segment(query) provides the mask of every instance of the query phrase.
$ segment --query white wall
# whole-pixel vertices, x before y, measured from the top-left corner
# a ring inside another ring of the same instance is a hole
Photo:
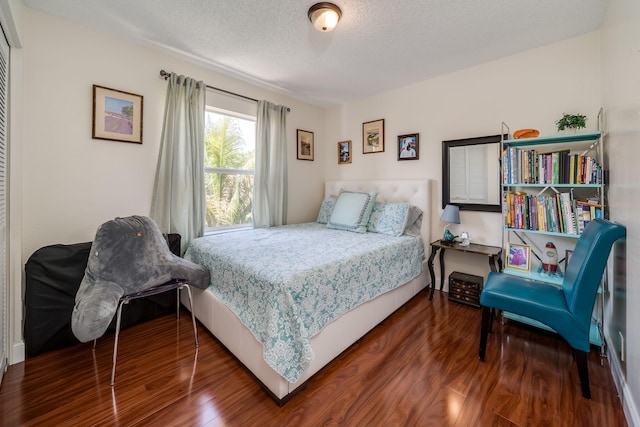
[[[35,250],[49,244],[91,241],[99,224],[118,216],[149,214],[165,102],[166,82],[158,76],[161,69],[191,76],[208,84],[258,99],[266,99],[292,108],[288,118],[289,156],[289,223],[314,219],[320,204],[324,177],[324,151],[316,151],[315,162],[296,160],[296,128],[315,132],[316,141],[321,144],[324,138],[324,110],[279,94],[213,72],[158,50],[99,33],[92,30],[24,7],[23,12],[24,37],[23,112],[21,147],[24,154],[21,173],[22,265]],[[92,107],[92,84],[144,95],[143,145],[91,139]],[[22,311],[13,318],[14,324],[21,325]]]
[[[640,185],[638,181],[638,161],[640,153],[640,4],[637,0],[619,0],[609,2],[602,30],[602,48],[603,103],[606,113],[608,158],[611,171],[610,177],[609,196],[611,219],[627,226],[626,253],[626,278],[624,265],[613,268],[623,274],[614,274],[610,285],[612,296],[607,316],[610,320],[608,334],[609,340],[612,344],[610,348],[611,363],[621,384],[621,395],[629,424],[640,426],[640,312],[640,262],[640,220],[637,215],[640,210]],[[626,346],[623,361],[620,355],[621,345],[618,332],[622,332]]]
[[[158,51],[95,32],[80,26],[25,8],[24,110],[30,112],[24,119],[23,147],[29,158],[24,161],[23,183],[24,257],[28,256],[36,249],[49,243],[69,243],[92,239],[96,229],[101,223],[114,217],[149,213],[165,101],[166,83],[158,74],[161,68],[203,80],[209,84],[256,98],[263,98],[290,106],[292,110],[288,118],[291,185],[291,221],[310,216],[311,209],[307,208],[307,192],[297,176],[302,175],[311,182],[322,182],[322,152],[314,163],[295,161],[295,129],[300,127],[317,132],[316,138],[322,139],[323,110],[209,71]],[[144,95],[144,132],[142,145],[91,139],[91,108],[93,83],[138,94]]]
[[[503,120],[513,131],[523,128],[534,128],[540,130],[542,135],[556,133],[555,122],[564,112],[587,114],[587,130],[596,130],[597,124],[596,117],[601,105],[600,80],[600,54],[599,31],[466,69],[341,106],[328,111],[327,120],[327,137],[330,142],[326,147],[326,173],[328,178],[428,178],[433,180],[432,241],[440,238],[444,224],[439,221],[441,213],[441,184],[442,140],[500,134]],[[469,232],[473,242],[502,246],[501,214],[461,211],[461,225],[451,227],[455,234],[465,230]],[[385,153],[362,155],[362,122],[385,118]],[[446,257],[446,275],[456,270],[482,275],[490,271],[486,259],[449,252]],[[397,161],[397,135],[420,132],[420,159],[415,161]],[[352,165],[337,165],[336,142],[348,139],[353,141],[354,152]]]

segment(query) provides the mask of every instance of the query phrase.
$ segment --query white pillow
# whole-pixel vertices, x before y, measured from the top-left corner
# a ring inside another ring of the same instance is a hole
[[[413,236],[417,237],[421,237],[421,227],[423,215],[423,211],[419,208],[415,206],[411,205],[409,208],[406,227],[404,231],[404,234]]]
[[[327,225],[328,228],[337,229],[361,233],[365,233],[367,229],[367,224],[377,196],[378,192],[356,192],[341,190],[339,195],[336,201]]]

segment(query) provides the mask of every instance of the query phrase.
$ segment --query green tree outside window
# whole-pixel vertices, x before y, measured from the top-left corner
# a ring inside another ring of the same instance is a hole
[[[206,219],[206,228],[250,224],[252,223],[252,195],[254,178],[253,173],[255,165],[255,148],[243,138],[243,129],[246,133],[246,126],[248,121],[217,113],[207,112],[205,123],[205,159]],[[255,133],[255,123],[253,123],[253,133]]]

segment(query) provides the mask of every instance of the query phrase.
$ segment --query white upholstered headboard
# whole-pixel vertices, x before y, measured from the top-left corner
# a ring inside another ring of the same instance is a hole
[[[421,234],[426,247],[430,242],[431,208],[430,203],[431,199],[430,188],[430,181],[426,180],[327,180],[325,183],[325,198],[331,196],[337,196],[341,189],[356,191],[378,191],[377,201],[388,202],[399,202],[404,201],[420,208],[423,212],[423,216]]]

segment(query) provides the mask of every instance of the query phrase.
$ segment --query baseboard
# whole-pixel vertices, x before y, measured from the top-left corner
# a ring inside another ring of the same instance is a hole
[[[435,281],[436,281],[435,289],[438,290],[441,283],[443,284],[442,292],[448,293],[449,292],[449,288],[448,277],[447,278],[446,277],[444,282],[442,282],[442,277],[436,277]],[[428,288],[432,285],[429,283],[427,287]]]
[[[640,417],[636,403],[634,401],[629,388],[625,380],[618,360],[615,354],[612,354],[610,350],[611,346],[607,346],[607,355],[609,362],[613,379],[615,384],[623,406],[623,410],[629,427],[640,427]]]
[[[0,359],[0,385],[2,382],[3,376],[4,374],[7,369],[7,359],[6,359],[3,354],[1,361]]]
[[[19,341],[21,342],[14,343],[12,347],[9,362],[10,366],[11,365],[25,361],[25,357],[26,351],[24,341]]]

